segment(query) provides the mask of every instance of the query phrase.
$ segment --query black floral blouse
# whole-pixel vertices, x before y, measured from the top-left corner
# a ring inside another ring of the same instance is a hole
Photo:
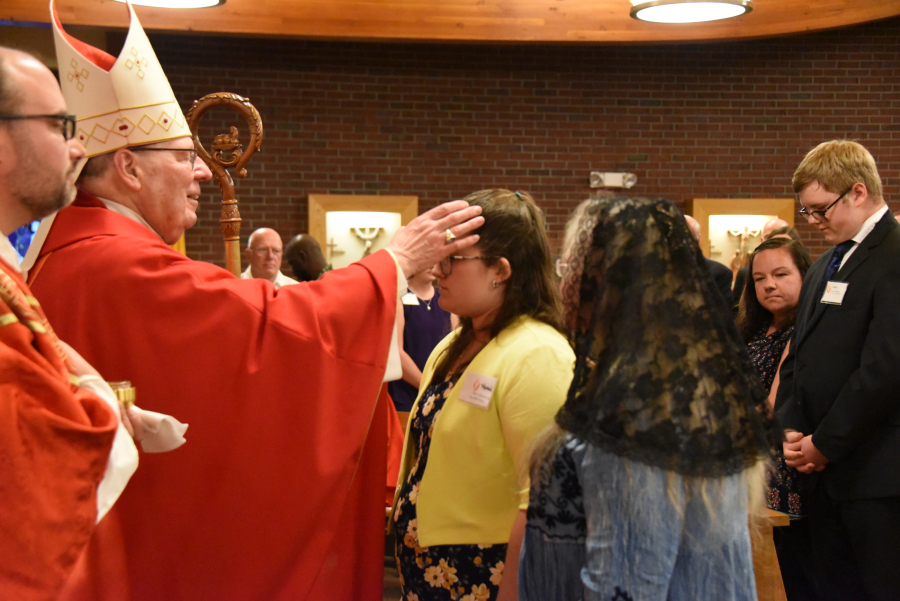
[[[403,601],[436,601],[440,600],[485,601],[496,599],[503,573],[507,544],[481,545],[437,545],[423,548],[418,545],[416,502],[419,486],[425,471],[434,427],[443,406],[458,378],[458,374],[449,380],[433,384],[426,389],[411,419],[410,435],[415,442],[416,459],[407,481],[402,486],[394,516],[396,540],[395,547],[397,565],[401,583]]]
[[[782,449],[780,445],[772,451],[772,466],[768,474],[767,504],[768,508],[788,514],[793,518],[805,517],[806,512],[801,499],[801,483],[798,471],[786,465]],[[791,326],[783,330],[778,330],[767,336],[765,327],[748,343],[748,353],[766,390],[770,390],[776,374],[783,353],[795,329]]]

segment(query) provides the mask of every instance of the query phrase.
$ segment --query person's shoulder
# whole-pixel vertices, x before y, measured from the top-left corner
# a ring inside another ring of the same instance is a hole
[[[296,284],[299,284],[300,282],[290,277],[285,275],[280,271],[279,271],[276,277],[276,283],[280,286],[284,286]],[[242,278],[249,277],[249,268],[248,270],[240,275]],[[245,273],[248,274],[246,277]]]
[[[503,331],[499,337],[503,346],[512,349],[525,355],[535,352],[562,353],[566,355],[574,355],[570,345],[566,337],[551,325],[528,316],[523,316]]]
[[[724,273],[731,274],[731,269],[717,261],[713,260],[714,259],[705,258],[708,266],[713,275],[719,275]]]

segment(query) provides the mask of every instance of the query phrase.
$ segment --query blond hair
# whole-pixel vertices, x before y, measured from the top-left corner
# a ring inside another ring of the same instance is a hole
[[[819,145],[808,153],[797,168],[793,176],[792,183],[794,192],[798,193],[811,183],[817,182],[829,192],[840,193],[859,182],[866,186],[871,200],[877,204],[882,202],[882,183],[872,156],[861,144],[850,140],[832,140]]]

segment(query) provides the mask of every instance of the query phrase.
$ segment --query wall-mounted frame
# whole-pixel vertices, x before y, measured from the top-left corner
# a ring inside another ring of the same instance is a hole
[[[330,253],[333,249],[327,233],[328,214],[334,212],[388,213],[399,214],[400,225],[404,225],[418,216],[418,196],[364,195],[345,195],[309,194],[308,202],[309,234],[318,241],[328,261],[333,262],[334,257]]]
[[[727,265],[727,261],[722,261],[717,257],[711,257],[710,248],[710,241],[714,238],[710,228],[710,218],[714,216],[731,215],[763,216],[776,217],[783,219],[793,226],[795,213],[795,200],[791,198],[750,198],[746,199],[724,198],[699,198],[686,200],[686,214],[692,215],[701,225],[701,240],[700,245],[705,257],[719,260]]]

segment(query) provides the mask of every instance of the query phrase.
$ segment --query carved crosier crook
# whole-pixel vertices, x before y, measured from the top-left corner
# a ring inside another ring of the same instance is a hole
[[[210,169],[220,187],[223,197],[220,221],[224,238],[226,268],[236,276],[240,274],[241,268],[239,241],[241,220],[236,199],[233,180],[227,169],[234,166],[238,177],[246,177],[247,172],[244,166],[260,147],[263,136],[263,125],[258,112],[248,99],[232,93],[214,93],[195,101],[186,116],[187,123],[193,135],[193,141],[198,154]],[[216,136],[212,145],[213,155],[204,148],[199,139],[199,123],[201,118],[210,108],[221,105],[230,106],[239,112],[246,119],[250,132],[250,140],[246,152],[238,138],[238,129],[232,125],[229,133]]]

